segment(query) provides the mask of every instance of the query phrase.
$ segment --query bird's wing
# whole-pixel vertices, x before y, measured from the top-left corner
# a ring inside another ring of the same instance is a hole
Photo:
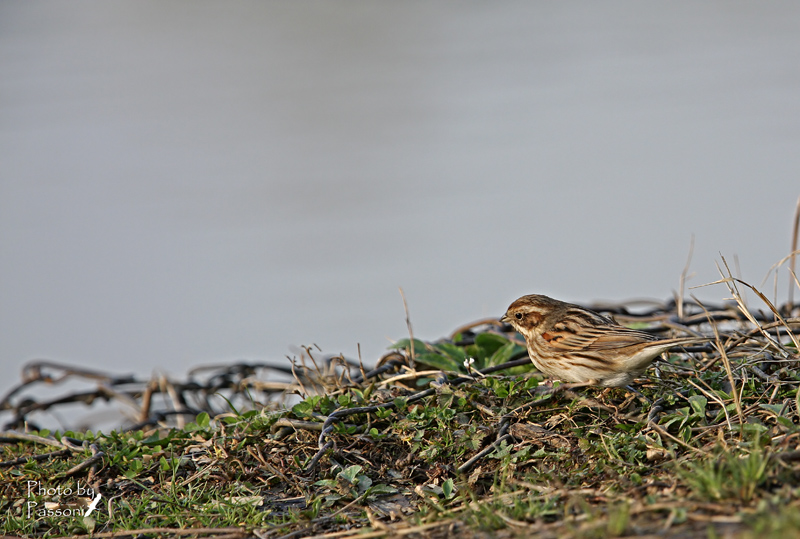
[[[578,327],[565,322],[560,322],[553,325],[552,329],[543,333],[542,338],[548,342],[551,347],[566,350],[576,350],[587,351],[620,349],[639,344],[659,340],[656,336],[648,333],[615,325],[582,326]]]

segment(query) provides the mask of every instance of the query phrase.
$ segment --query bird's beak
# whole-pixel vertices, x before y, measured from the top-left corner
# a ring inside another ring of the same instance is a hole
[[[500,318],[500,322],[505,323],[510,323],[510,318],[507,313]]]

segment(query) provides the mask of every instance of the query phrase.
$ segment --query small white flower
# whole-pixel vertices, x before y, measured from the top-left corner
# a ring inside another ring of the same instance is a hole
[[[464,359],[464,366],[467,371],[471,371],[471,366],[475,363],[475,359],[471,357]]]

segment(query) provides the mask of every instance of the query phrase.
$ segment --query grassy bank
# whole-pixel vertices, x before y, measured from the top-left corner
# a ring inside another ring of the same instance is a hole
[[[706,334],[710,343],[673,355],[649,370],[633,392],[624,389],[568,388],[547,383],[533,369],[518,335],[491,321],[471,325],[436,343],[404,339],[370,372],[341,358],[323,359],[311,351],[293,366],[294,379],[282,386],[258,378],[255,367],[228,377],[226,384],[154,383],[126,392],[121,381],[111,392],[135,402],[146,421],[111,433],[23,431],[25,403],[17,402],[17,428],[0,433],[0,530],[6,534],[46,537],[73,535],[93,536],[324,537],[593,537],[658,535],[682,537],[783,537],[800,533],[800,362],[793,333],[800,324],[796,309],[781,311],[760,300],[749,310],[742,302],[700,306],[695,301],[608,308],[619,322],[666,335]],[[180,404],[177,415],[154,408],[154,393]],[[294,390],[301,397],[283,407],[274,388]],[[186,403],[192,390],[203,394],[210,407]],[[223,412],[208,399],[221,393],[228,404]],[[743,285],[727,281],[737,299]],[[189,424],[177,424],[190,413]]]

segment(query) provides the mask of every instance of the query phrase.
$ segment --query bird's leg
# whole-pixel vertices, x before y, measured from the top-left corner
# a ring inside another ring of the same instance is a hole
[[[591,379],[584,382],[566,383],[560,385],[556,390],[563,391],[588,387],[596,386],[600,385],[599,381],[595,379]]]

